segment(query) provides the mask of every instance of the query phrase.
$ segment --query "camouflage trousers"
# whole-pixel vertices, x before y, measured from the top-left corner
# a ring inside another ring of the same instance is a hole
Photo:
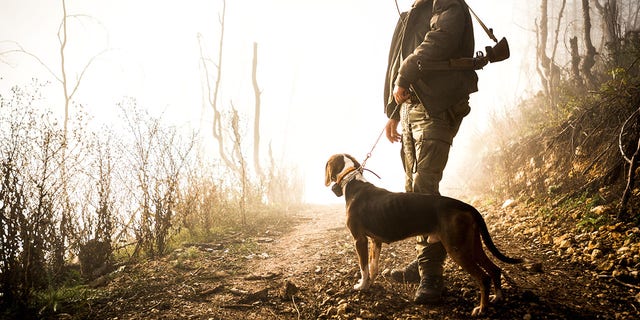
[[[405,174],[405,191],[410,192],[417,192],[436,195],[440,195],[439,190],[439,184],[448,159],[450,147],[463,119],[470,111],[468,100],[464,100],[445,111],[438,114],[429,114],[421,103],[403,103],[401,115],[402,131],[402,157]],[[433,275],[442,275],[444,261],[447,253],[441,243],[428,244],[425,237],[418,235],[416,247],[421,277],[426,274]]]

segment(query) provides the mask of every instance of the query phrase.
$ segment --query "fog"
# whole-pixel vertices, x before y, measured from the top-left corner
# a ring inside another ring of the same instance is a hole
[[[331,203],[340,201],[323,184],[325,162],[331,154],[345,152],[363,160],[373,146],[386,121],[383,111],[382,95],[389,41],[398,16],[395,1],[333,0],[228,0],[226,6],[221,85],[219,101],[221,109],[228,109],[232,105],[239,109],[247,139],[250,133],[254,103],[251,79],[252,45],[258,43],[257,81],[261,90],[262,108],[261,124],[262,154],[266,156],[270,143],[276,162],[297,169],[304,178],[305,200],[314,203]],[[90,123],[96,127],[113,125],[119,121],[116,104],[126,97],[133,97],[143,107],[184,131],[196,130],[212,149],[204,151],[211,158],[217,157],[211,136],[212,110],[206,105],[199,39],[206,56],[216,60],[219,47],[221,1],[192,0],[184,1],[106,1],[70,0],[65,2],[69,18],[67,56],[68,78],[75,80],[83,76],[73,101],[72,114],[80,104],[93,117]],[[539,90],[535,74],[535,4],[522,1],[494,0],[468,0],[469,4],[499,38],[506,36],[511,46],[511,58],[479,71],[479,91],[471,96],[472,112],[465,120],[455,141],[442,185],[443,194],[459,192],[465,178],[459,172],[474,159],[468,154],[470,137],[482,135],[490,118],[505,113],[521,99]],[[27,85],[35,78],[47,83],[47,99],[53,112],[63,115],[63,95],[56,77],[60,77],[60,45],[56,36],[62,17],[61,1],[3,0],[0,13],[0,93],[5,93],[13,86]],[[399,155],[399,144],[392,144],[383,138],[375,147],[366,165],[382,178],[366,175],[371,182],[395,191],[403,190],[403,176]],[[493,44],[475,22],[477,51]],[[399,1],[400,8],[406,10],[412,1]],[[21,48],[31,54],[16,52]]]

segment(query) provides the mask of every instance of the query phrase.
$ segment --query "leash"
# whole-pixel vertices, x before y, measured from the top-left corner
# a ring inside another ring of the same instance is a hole
[[[385,124],[385,128],[382,129],[371,149],[366,155],[365,159],[362,162],[358,171],[362,172],[365,170],[370,172],[375,175],[378,179],[381,179],[380,176],[371,170],[366,168],[365,167],[367,161],[372,155],[372,153],[375,148],[379,142],[382,136],[382,135],[385,131],[386,126]]]
[[[361,171],[366,170],[374,174],[379,180],[380,178],[381,177],[374,172],[370,170],[365,168],[365,165],[369,158],[370,159],[374,150],[377,146],[381,138],[384,133],[386,128],[386,124],[380,132],[372,147],[368,153],[367,153],[365,158],[362,162],[360,168]],[[397,112],[400,105],[396,105],[391,115],[391,119]]]
[[[363,170],[367,161],[372,155],[373,152],[380,140],[382,136],[385,131],[386,127],[386,124],[385,126],[381,131],[371,149],[366,155],[365,159],[362,162],[360,167],[361,167]]]

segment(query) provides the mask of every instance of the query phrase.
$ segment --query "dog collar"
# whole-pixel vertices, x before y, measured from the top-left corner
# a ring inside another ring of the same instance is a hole
[[[361,172],[360,171],[354,168],[351,171],[344,175],[344,176],[341,182],[340,183],[341,188],[343,188],[350,182],[356,178],[357,174]]]
[[[332,190],[336,195],[338,197],[342,197],[344,189],[348,183],[352,181],[356,177],[358,173],[361,173],[360,169],[354,167],[350,167],[340,174],[338,175],[337,180],[333,185]]]
[[[351,167],[346,169],[337,176],[336,183],[337,184],[342,186],[342,184],[343,180],[350,176],[349,175],[353,173],[356,169],[355,167]]]

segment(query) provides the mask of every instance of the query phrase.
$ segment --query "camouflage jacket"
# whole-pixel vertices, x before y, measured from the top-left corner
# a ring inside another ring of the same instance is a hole
[[[424,105],[428,113],[441,112],[464,99],[468,99],[470,93],[477,91],[477,76],[474,70],[421,71],[419,65],[425,61],[447,61],[453,58],[472,57],[474,52],[473,26],[467,5],[463,0],[417,0],[409,11],[401,14],[395,29],[392,39],[386,76],[384,93],[385,111],[388,117],[399,118],[399,110],[392,115],[397,106],[392,95],[394,85],[409,88],[416,94]]]

